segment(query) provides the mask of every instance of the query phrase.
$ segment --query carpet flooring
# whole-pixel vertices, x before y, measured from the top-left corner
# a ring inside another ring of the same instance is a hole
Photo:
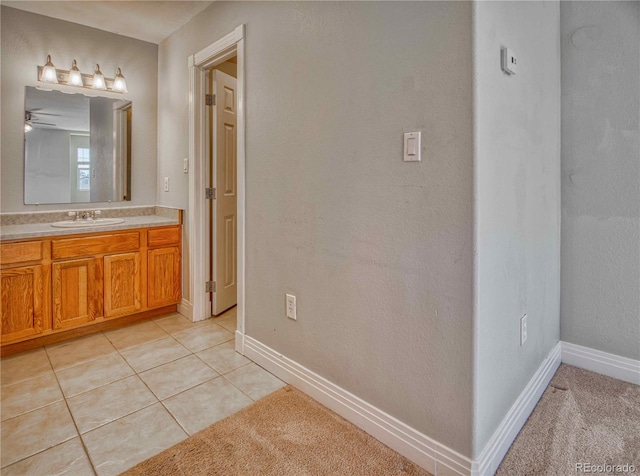
[[[531,475],[572,475],[589,473],[602,474],[640,474],[640,387],[605,376],[563,364],[560,367],[496,472],[496,476]],[[635,466],[635,471],[628,465],[625,469],[624,464]]]
[[[302,475],[430,475],[428,473],[342,418],[292,387],[286,387],[128,470],[126,476],[147,475]],[[640,387],[598,374],[562,364],[497,470],[496,476],[554,476],[593,473],[597,474],[640,475]]]
[[[167,476],[226,475],[365,475],[369,476],[386,475],[428,476],[429,473],[381,443],[341,417],[292,387],[288,386],[273,393],[233,415],[212,425],[180,443],[141,463],[124,473],[128,476],[141,475]]]

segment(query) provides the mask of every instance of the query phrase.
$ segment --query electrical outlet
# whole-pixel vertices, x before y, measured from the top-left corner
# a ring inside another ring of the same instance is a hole
[[[286,317],[287,317],[293,320],[297,320],[296,309],[296,298],[294,295],[286,294]]]
[[[523,346],[527,340],[528,335],[527,320],[527,316],[525,313],[520,320],[520,346]]]
[[[169,191],[169,177],[164,177],[164,191],[167,192]]]

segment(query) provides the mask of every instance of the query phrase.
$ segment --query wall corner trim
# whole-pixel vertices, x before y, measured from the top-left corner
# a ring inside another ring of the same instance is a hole
[[[472,463],[470,459],[432,439],[383,411],[281,354],[253,338],[245,334],[243,343],[245,355],[286,382],[294,386],[340,415],[386,445],[435,475],[470,475]]]
[[[640,360],[636,360],[562,341],[562,361],[563,363],[598,373],[630,383],[640,385]]]
[[[494,474],[515,438],[526,422],[559,366],[561,362],[561,344],[559,341],[547,356],[507,413],[480,455],[473,463],[471,476],[481,476]]]
[[[177,304],[177,312],[191,320],[193,320],[193,307],[190,301],[186,300],[187,299],[182,299],[180,303]]]
[[[235,351],[241,354],[241,355],[245,355],[245,336],[240,330],[236,330],[235,335]]]

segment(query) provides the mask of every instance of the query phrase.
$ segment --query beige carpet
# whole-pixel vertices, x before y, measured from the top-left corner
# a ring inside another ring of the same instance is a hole
[[[264,398],[235,414],[205,429],[171,448],[141,463],[124,473],[129,476],[138,475],[170,476],[183,475],[341,475],[424,475],[428,473],[342,418],[292,387],[285,387]]]
[[[585,467],[577,471],[576,464],[607,465],[635,465],[635,472],[626,471],[622,468],[603,468],[605,472],[590,470],[596,474],[640,474],[640,387],[611,378],[562,364],[498,469],[496,476],[529,475],[567,475],[586,474]]]

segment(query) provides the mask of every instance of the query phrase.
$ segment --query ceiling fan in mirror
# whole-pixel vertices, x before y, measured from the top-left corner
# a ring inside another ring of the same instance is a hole
[[[56,127],[56,124],[52,123],[44,122],[37,116],[59,116],[59,114],[52,113],[40,112],[36,109],[29,111],[25,111],[25,132],[28,132],[32,130],[34,126],[49,126]]]

